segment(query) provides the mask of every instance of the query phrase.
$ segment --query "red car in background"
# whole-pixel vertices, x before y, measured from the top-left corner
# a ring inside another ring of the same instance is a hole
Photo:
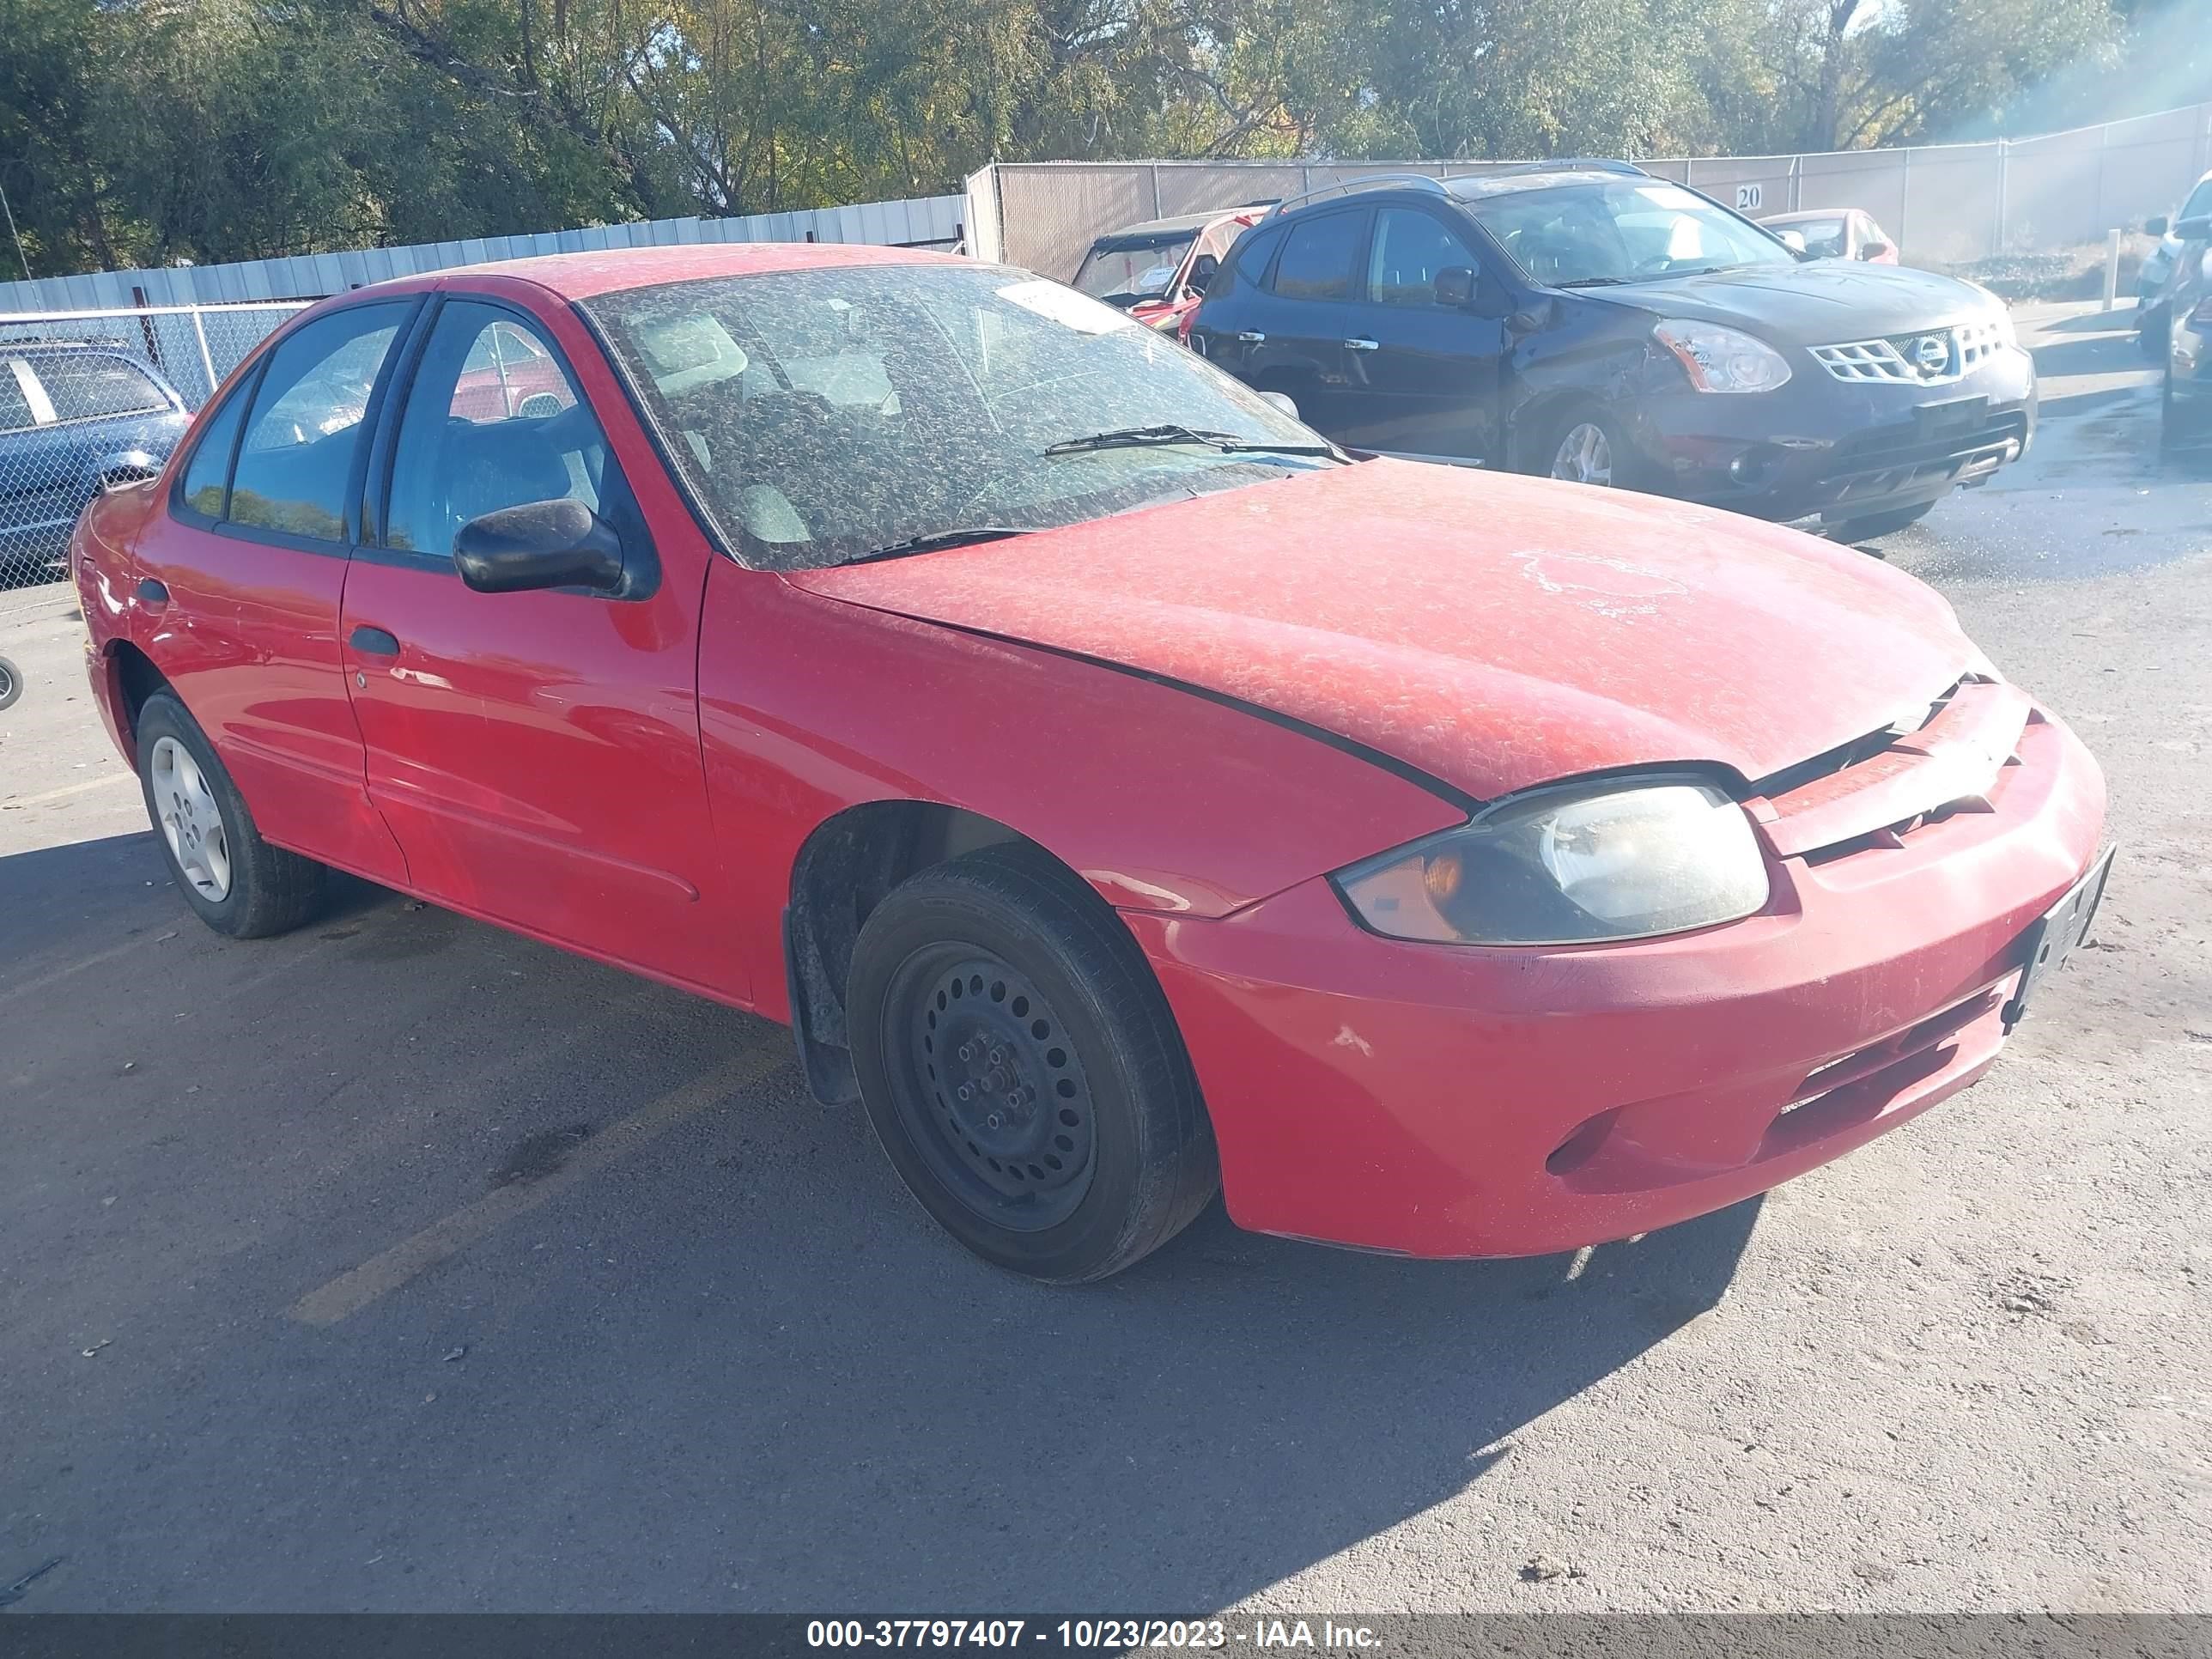
[[[1758,222],[1772,231],[1794,233],[1803,252],[1814,258],[1844,259],[1893,265],[1899,262],[1895,241],[1863,210],[1834,209],[1790,212],[1763,217]]]
[[[1079,292],[1124,310],[1144,325],[1177,336],[1200,301],[1206,285],[1237,236],[1265,214],[1270,203],[1254,203],[1233,210],[1202,213],[1134,224],[1097,238],[1073,281]]]
[[[1421,1256],[1544,1253],[1634,1234],[1735,1202],[1850,1150],[1979,1078],[2091,919],[2104,880],[2102,776],[2069,729],[1981,657],[1935,592],[1878,561],[1723,512],[1565,483],[1352,457],[1120,311],[1020,271],[908,250],[734,245],[577,255],[408,278],[323,302],[288,325],[211,399],[161,478],[95,501],[72,544],[94,687],[186,904],[218,933],[252,938],[302,923],[332,867],[793,1025],[805,1079],[825,1102],[861,1100],[902,1178],[942,1225],[990,1262],[1054,1282],[1103,1278],[1170,1239],[1220,1189],[1245,1227]],[[520,333],[562,377],[558,396],[477,420],[488,336]]]

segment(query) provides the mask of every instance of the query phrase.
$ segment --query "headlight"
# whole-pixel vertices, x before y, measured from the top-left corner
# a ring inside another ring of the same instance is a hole
[[[1395,938],[1487,945],[1577,944],[1638,939],[1703,927],[1741,918],[1762,908],[1770,893],[1766,866],[1747,815],[1729,796],[1700,782],[1666,781],[1622,787],[1548,790],[1492,807],[1466,823],[1340,872],[1334,879],[1357,914],[1374,931]]]
[[[1997,342],[2003,348],[2017,347],[2017,333],[2008,307],[2002,297],[1984,284],[1968,280],[1966,284],[1984,295],[1990,302],[1990,314],[1988,319],[1994,328]]]
[[[1790,368],[1779,352],[1762,340],[1741,331],[1709,323],[1663,319],[1654,327],[1654,337],[1680,362],[1695,389],[1702,392],[1735,393],[1772,391],[1790,379]]]

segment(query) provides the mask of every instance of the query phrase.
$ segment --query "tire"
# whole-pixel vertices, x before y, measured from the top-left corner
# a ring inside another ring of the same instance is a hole
[[[21,672],[12,660],[0,656],[0,711],[13,706],[20,698],[22,691],[22,682]]]
[[[1830,540],[1853,544],[1875,540],[1896,533],[1926,517],[1936,504],[1933,501],[1913,507],[1843,520],[1823,527]]]
[[[143,795],[173,880],[190,907],[214,932],[235,939],[264,938],[288,932],[311,919],[321,905],[327,866],[265,842],[260,836],[242,798],[203,732],[175,696],[163,690],[149,696],[137,716],[135,735]]]
[[[1634,489],[1642,488],[1642,472],[1636,455],[1616,418],[1608,411],[1584,403],[1570,410],[1546,428],[1544,439],[1531,450],[1530,470],[1539,476],[1591,485]]]
[[[882,1146],[907,1188],[935,1219],[972,1252],[996,1266],[1053,1285],[1096,1281],[1122,1270],[1167,1242],[1200,1212],[1219,1185],[1214,1141],[1194,1072],[1164,997],[1134,941],[1096,894],[1034,848],[998,845],[921,872],[890,893],[868,916],[856,943],[847,1002],[853,1057],[864,1103]]]
[[[2138,349],[2144,358],[2154,362],[2162,362],[2167,351],[2169,342],[2166,318],[2162,307],[2141,315],[2136,338]]]

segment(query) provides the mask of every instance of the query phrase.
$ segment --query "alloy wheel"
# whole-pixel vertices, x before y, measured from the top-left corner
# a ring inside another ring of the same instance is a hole
[[[159,822],[178,868],[196,891],[210,902],[220,903],[230,894],[232,867],[227,830],[221,810],[201,769],[184,745],[173,737],[161,736],[154,745],[149,765],[151,787]]]
[[[1603,428],[1594,422],[1583,422],[1575,425],[1565,433],[1555,454],[1549,473],[1553,478],[1607,487],[1613,483],[1613,462],[1609,440]]]

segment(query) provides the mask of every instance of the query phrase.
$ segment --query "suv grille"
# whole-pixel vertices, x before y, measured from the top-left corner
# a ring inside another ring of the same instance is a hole
[[[2002,344],[2002,324],[1988,319],[1949,328],[1809,349],[1833,379],[1849,383],[1939,384],[1956,380],[1978,366]]]

